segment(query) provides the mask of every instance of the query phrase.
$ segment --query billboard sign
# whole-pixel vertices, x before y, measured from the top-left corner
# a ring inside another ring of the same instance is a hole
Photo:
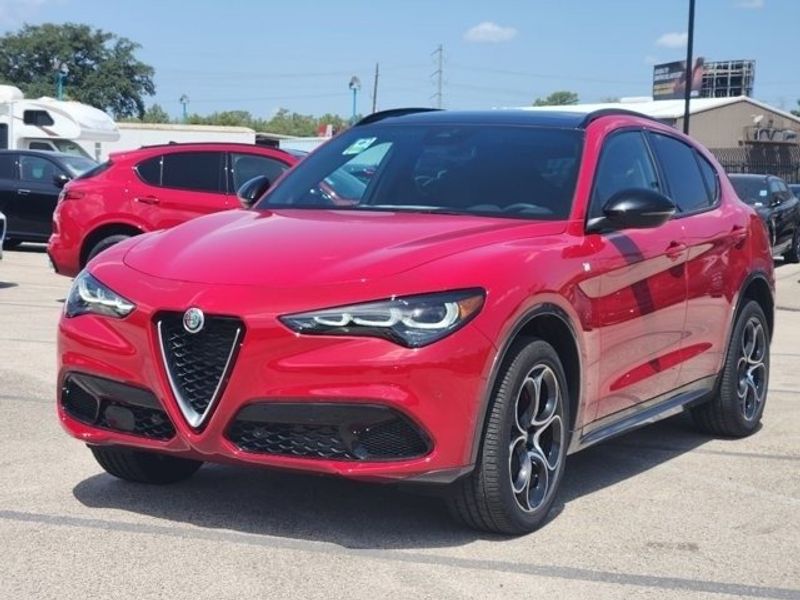
[[[680,99],[684,98],[686,82],[686,61],[678,61],[674,62],[654,65],[653,82],[653,100]],[[701,91],[704,67],[704,59],[700,57],[695,61],[691,77],[691,97],[698,97]]]

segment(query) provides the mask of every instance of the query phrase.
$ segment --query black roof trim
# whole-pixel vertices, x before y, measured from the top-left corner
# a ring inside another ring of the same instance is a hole
[[[141,145],[138,149],[170,148],[212,145],[237,146],[251,148],[265,148],[282,152],[287,153],[286,150],[277,147],[269,146],[262,144],[242,142],[209,141],[203,142],[180,142],[170,141],[163,143],[157,144]],[[136,150],[135,148],[114,153],[125,153]]]
[[[391,109],[375,112],[359,120],[355,125],[356,127],[371,124],[387,118],[398,117],[410,114],[428,112],[434,112],[439,111],[442,109],[421,107],[419,108],[405,108]]]
[[[597,110],[587,113],[579,124],[578,128],[584,129],[597,119],[608,116],[631,116],[641,118],[660,123],[665,124],[664,120],[655,118],[633,110],[617,108],[606,108]]]

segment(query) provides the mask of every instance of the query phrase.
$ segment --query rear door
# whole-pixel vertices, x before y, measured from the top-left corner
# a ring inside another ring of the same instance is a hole
[[[135,168],[139,180],[132,185],[132,205],[139,217],[148,222],[153,229],[168,228],[196,217],[231,208],[235,206],[227,196],[227,188],[224,165],[226,153],[219,151],[184,151],[167,153],[147,159],[137,164]]]
[[[649,137],[664,178],[668,194],[679,208],[674,221],[682,224],[688,249],[688,259],[686,267],[688,281],[687,312],[680,362],[679,385],[688,385],[718,373],[726,347],[726,325],[730,318],[732,297],[729,291],[737,285],[735,278],[748,271],[743,249],[747,228],[747,213],[721,202],[721,188],[716,168],[697,150],[680,139],[663,133],[650,132]]]
[[[592,309],[601,344],[596,419],[612,415],[668,393],[676,387],[679,367],[676,363],[681,347],[686,308],[686,253],[682,223],[674,219],[659,227],[650,229],[631,229],[586,235],[589,245],[598,249],[592,263],[583,267],[598,273],[596,289],[592,290]],[[613,133],[604,143],[597,169],[588,218],[600,217],[608,200],[619,191],[635,188],[663,191],[653,159],[642,131],[637,129]]]
[[[60,191],[54,180],[59,175],[68,175],[58,164],[47,158],[22,153],[17,156],[19,178],[15,196],[11,201],[15,235],[18,239],[47,241],[52,230],[52,218]]]

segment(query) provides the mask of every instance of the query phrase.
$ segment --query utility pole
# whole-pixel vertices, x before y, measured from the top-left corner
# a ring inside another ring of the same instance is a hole
[[[687,52],[685,78],[684,113],[683,124],[683,132],[688,135],[689,133],[690,109],[690,101],[692,89],[693,75],[693,47],[694,29],[695,7],[695,0],[689,0],[689,17],[687,47]]]
[[[377,95],[378,91],[379,69],[379,63],[376,62],[375,68],[373,85],[372,106],[372,113],[375,113],[377,110]]]
[[[436,82],[437,90],[434,96],[436,99],[436,108],[442,109],[443,100],[442,96],[443,92],[443,45],[441,43],[432,54],[437,56],[436,60],[437,64],[437,68],[431,76],[436,78]]]

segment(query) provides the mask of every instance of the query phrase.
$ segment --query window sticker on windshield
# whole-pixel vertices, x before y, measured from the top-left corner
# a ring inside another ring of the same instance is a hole
[[[377,137],[371,137],[369,138],[361,138],[357,140],[342,152],[343,155],[355,155],[359,154],[368,148],[372,144],[376,141]]]
[[[767,190],[760,190],[759,192],[759,196],[762,197],[766,197],[768,194]]]

